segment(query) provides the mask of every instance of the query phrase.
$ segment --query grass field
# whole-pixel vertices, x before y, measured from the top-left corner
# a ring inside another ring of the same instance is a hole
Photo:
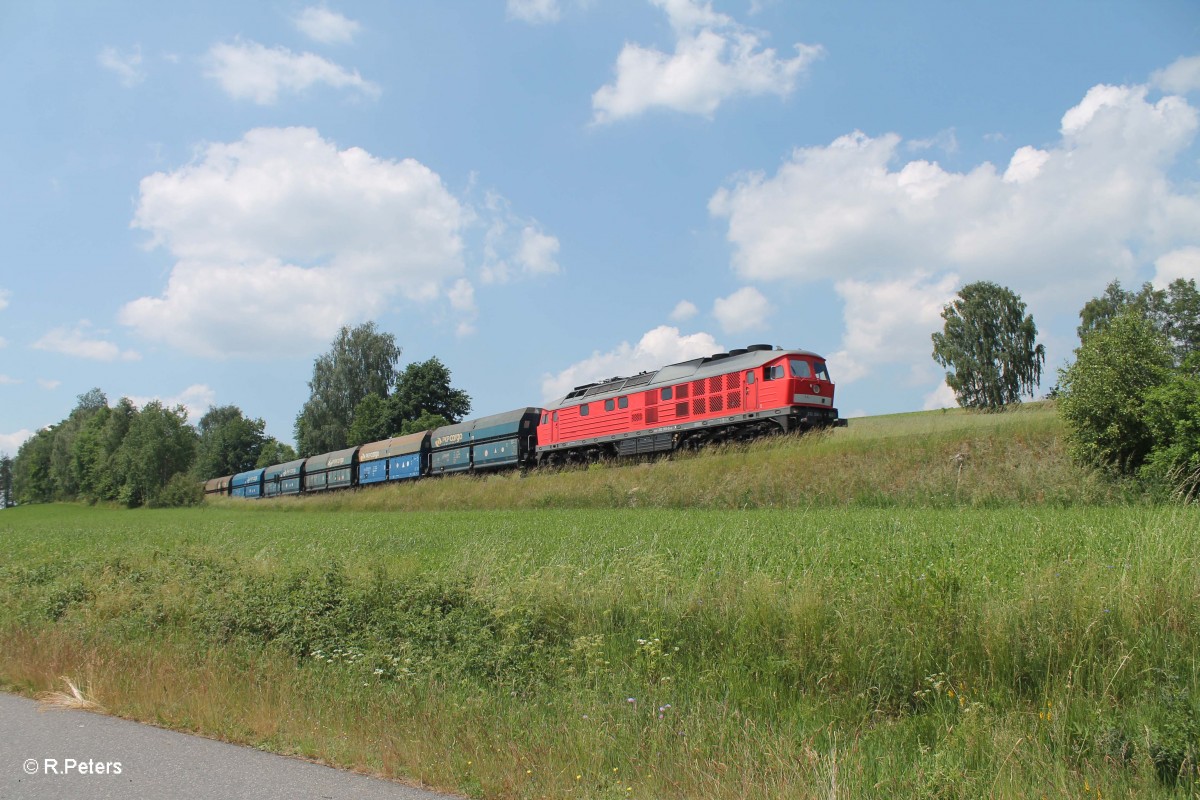
[[[921,414],[859,421],[829,436],[774,442],[652,464],[427,484],[287,503],[224,503],[187,511],[127,511],[66,506],[27,507],[0,514],[0,683],[26,693],[60,688],[65,674],[114,713],[484,797],[1193,797],[1200,742],[1200,515],[1195,508],[1153,505],[1072,468],[1064,459],[1052,411],[1035,409],[1016,415]]]

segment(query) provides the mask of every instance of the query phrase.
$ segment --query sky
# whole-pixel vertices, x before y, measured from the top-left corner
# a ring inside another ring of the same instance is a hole
[[[193,423],[211,406],[234,404],[289,442],[314,364],[342,326],[373,320],[403,348],[401,365],[438,356],[481,416],[550,401],[577,385],[757,342],[826,355],[843,417],[953,406],[931,351],[942,309],[966,283],[983,279],[1009,287],[1026,301],[1047,351],[1044,394],[1073,353],[1079,308],[1115,278],[1128,286],[1200,277],[1200,5],[1191,0],[828,3],[815,0],[492,0],[451,2],[0,2],[0,450],[12,454],[33,431],[65,418],[86,390],[186,407]]]

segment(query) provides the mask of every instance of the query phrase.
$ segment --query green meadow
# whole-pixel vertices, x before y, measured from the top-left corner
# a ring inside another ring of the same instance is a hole
[[[930,413],[852,421],[850,429],[657,461],[548,473],[445,480],[280,503],[222,501],[191,510],[130,511],[78,506],[23,507],[0,513],[0,685],[28,694],[61,688],[66,675],[111,713],[484,798],[1186,797],[1200,792],[1200,509],[1152,503],[1135,490],[1079,471],[1066,460],[1054,409],[1037,406],[1009,414]]]

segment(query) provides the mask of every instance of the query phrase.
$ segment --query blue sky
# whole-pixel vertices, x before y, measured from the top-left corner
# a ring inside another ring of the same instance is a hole
[[[1044,391],[1072,353],[1078,309],[1115,277],[1127,284],[1200,276],[1200,6],[1191,1],[945,3],[644,0],[520,0],[448,3],[202,3],[5,3],[0,6],[0,183],[0,450],[13,453],[30,432],[67,416],[78,395],[97,385],[110,396],[186,404],[194,422],[210,404],[236,404],[287,442],[316,357],[341,326],[373,319],[404,347],[403,363],[440,356],[481,415],[541,403],[580,383],[761,341],[826,354],[844,416],[915,410],[951,403],[929,351],[942,306],[968,281],[992,279],[1025,298],[1049,353]]]

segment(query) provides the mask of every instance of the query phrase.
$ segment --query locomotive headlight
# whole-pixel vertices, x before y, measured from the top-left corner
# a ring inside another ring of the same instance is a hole
[[[815,383],[810,385],[813,394],[820,394],[820,385]]]

